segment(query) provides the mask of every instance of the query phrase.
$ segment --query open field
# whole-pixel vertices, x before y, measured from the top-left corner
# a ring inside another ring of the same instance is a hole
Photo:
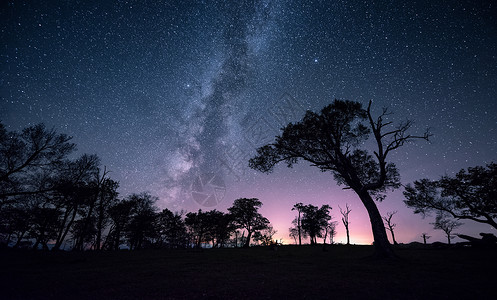
[[[446,249],[397,249],[400,259],[396,261],[381,261],[368,258],[372,251],[372,246],[332,246],[323,251],[321,246],[314,247],[280,246],[276,252],[269,248],[185,250],[163,250],[70,253],[64,252],[55,253],[2,251],[0,255],[0,298],[6,299],[194,299],[204,298],[299,299],[367,298],[372,299],[494,299],[497,289],[497,249],[478,249],[468,248]]]

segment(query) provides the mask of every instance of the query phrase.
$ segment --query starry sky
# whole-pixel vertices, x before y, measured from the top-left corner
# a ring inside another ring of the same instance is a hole
[[[389,158],[398,165],[403,184],[425,177],[434,179],[470,166],[482,165],[497,160],[497,5],[490,1],[105,1],[60,0],[56,1],[2,1],[0,21],[0,118],[9,130],[17,130],[41,122],[71,136],[78,147],[77,154],[96,153],[110,172],[110,176],[120,182],[120,195],[146,191],[159,198],[158,205],[172,210],[227,209],[237,197],[258,197],[263,203],[262,212],[278,231],[276,238],[289,242],[288,229],[294,216],[291,207],[297,202],[331,205],[334,219],[340,221],[339,206],[351,205],[351,243],[368,244],[373,240],[366,211],[355,194],[335,184],[332,176],[302,163],[290,169],[280,165],[270,176],[248,169],[248,161],[257,147],[270,142],[287,122],[299,120],[307,110],[318,110],[337,98],[373,103],[373,114],[388,106],[395,114],[389,117],[394,121],[409,119],[416,121],[412,131],[422,133],[429,126],[434,136],[431,143],[419,142],[405,146]],[[444,240],[443,234],[432,229],[433,217],[422,218],[404,206],[400,188],[378,205],[381,212],[398,211],[393,220],[397,223],[396,238],[399,242],[421,241],[422,231],[434,236],[429,241]],[[456,231],[474,235],[481,231],[492,232],[490,228],[468,222]],[[336,241],[345,242],[345,230],[340,223]]]

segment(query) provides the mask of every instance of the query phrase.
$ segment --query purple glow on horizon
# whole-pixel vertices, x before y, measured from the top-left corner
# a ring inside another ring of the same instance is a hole
[[[39,122],[73,136],[79,153],[97,153],[110,171],[110,177],[120,182],[120,195],[148,191],[160,199],[159,206],[179,211],[218,209],[224,211],[239,197],[257,197],[264,203],[261,211],[278,231],[276,238],[291,243],[288,231],[295,214],[290,210],[295,203],[331,205],[334,219],[339,222],[335,242],[345,242],[338,206],[351,205],[351,243],[370,244],[372,240],[369,218],[358,197],[336,185],[332,175],[323,173],[303,162],[291,169],[279,165],[273,174],[260,174],[248,168],[248,161],[257,147],[269,142],[286,122],[299,120],[307,109],[317,111],[336,98],[360,101],[365,105],[372,98],[374,114],[386,105],[394,112],[393,121],[411,119],[416,122],[413,131],[422,133],[427,126],[433,129],[432,142],[407,145],[391,155],[390,160],[398,165],[403,185],[426,176],[432,179],[472,166],[482,165],[497,160],[497,50],[495,5],[491,1],[438,3],[431,1],[397,2],[384,6],[368,2],[332,1],[262,1],[233,5],[216,1],[195,4],[130,1],[87,3],[60,2],[38,3],[11,1],[1,9],[2,45],[0,118],[9,130],[18,130]],[[430,242],[444,239],[442,232],[432,229],[433,217],[422,218],[405,207],[400,189],[392,193],[378,206],[382,215],[395,210],[396,238],[399,242],[423,241],[420,236],[424,231],[432,236]],[[201,174],[218,174],[226,186],[216,206],[204,207],[192,198],[192,185]],[[474,235],[494,230],[468,221],[457,232]]]

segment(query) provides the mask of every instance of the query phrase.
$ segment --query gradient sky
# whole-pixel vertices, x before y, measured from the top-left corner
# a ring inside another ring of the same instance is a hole
[[[434,135],[431,143],[421,142],[405,146],[389,158],[398,165],[403,184],[425,177],[434,179],[470,166],[483,165],[497,159],[497,8],[491,1],[337,1],[242,1],[174,1],[2,1],[0,18],[1,30],[0,118],[11,131],[41,122],[73,137],[80,153],[97,153],[120,185],[121,196],[145,190],[160,198],[158,206],[176,210],[218,209],[225,211],[237,197],[258,197],[264,204],[261,211],[278,230],[276,237],[289,241],[288,228],[294,216],[291,207],[297,202],[332,205],[334,219],[340,221],[338,205],[351,204],[351,243],[372,243],[372,236],[366,210],[354,194],[337,186],[332,176],[302,163],[289,170],[281,165],[270,175],[255,172],[246,165],[257,147],[271,141],[283,124],[300,119],[307,109],[318,110],[336,98],[360,101],[365,104],[371,99],[376,113],[386,106],[394,112],[393,120],[415,119],[414,133],[430,127]],[[429,241],[444,240],[442,232],[431,229],[434,217],[423,219],[404,206],[401,188],[378,204],[382,214],[395,210],[396,236],[398,242],[420,241],[422,231],[434,236]],[[480,231],[492,232],[492,228],[467,222],[456,231],[475,235]],[[336,241],[345,241],[345,230],[340,223]]]

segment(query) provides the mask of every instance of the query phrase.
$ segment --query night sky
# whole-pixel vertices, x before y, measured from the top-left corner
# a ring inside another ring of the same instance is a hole
[[[290,169],[281,164],[270,176],[248,169],[248,160],[259,146],[272,141],[283,125],[301,118],[306,110],[319,110],[336,98],[360,101],[365,105],[372,99],[375,114],[386,106],[393,110],[392,120],[415,119],[414,133],[429,127],[434,135],[431,143],[420,141],[402,148],[389,158],[398,165],[403,184],[425,177],[434,179],[470,166],[483,165],[497,159],[497,5],[489,1],[270,1],[234,1],[1,1],[0,118],[9,130],[17,130],[42,122],[72,136],[78,147],[78,153],[96,153],[111,172],[109,176],[120,182],[120,196],[146,191],[160,198],[158,205],[172,210],[227,209],[237,197],[258,197],[263,203],[262,212],[278,230],[276,237],[289,243],[288,230],[294,215],[290,208],[297,202],[332,205],[334,219],[340,221],[339,205],[351,204],[351,243],[371,243],[373,239],[366,211],[355,194],[336,185],[331,174],[323,173],[304,162]],[[434,236],[429,241],[444,240],[443,233],[432,229],[433,217],[422,218],[405,207],[400,189],[378,204],[382,214],[396,210],[396,239],[400,242],[421,241],[422,231]],[[492,228],[467,222],[457,232],[475,235],[481,231],[492,232]],[[345,242],[345,230],[340,223],[336,241]]]

